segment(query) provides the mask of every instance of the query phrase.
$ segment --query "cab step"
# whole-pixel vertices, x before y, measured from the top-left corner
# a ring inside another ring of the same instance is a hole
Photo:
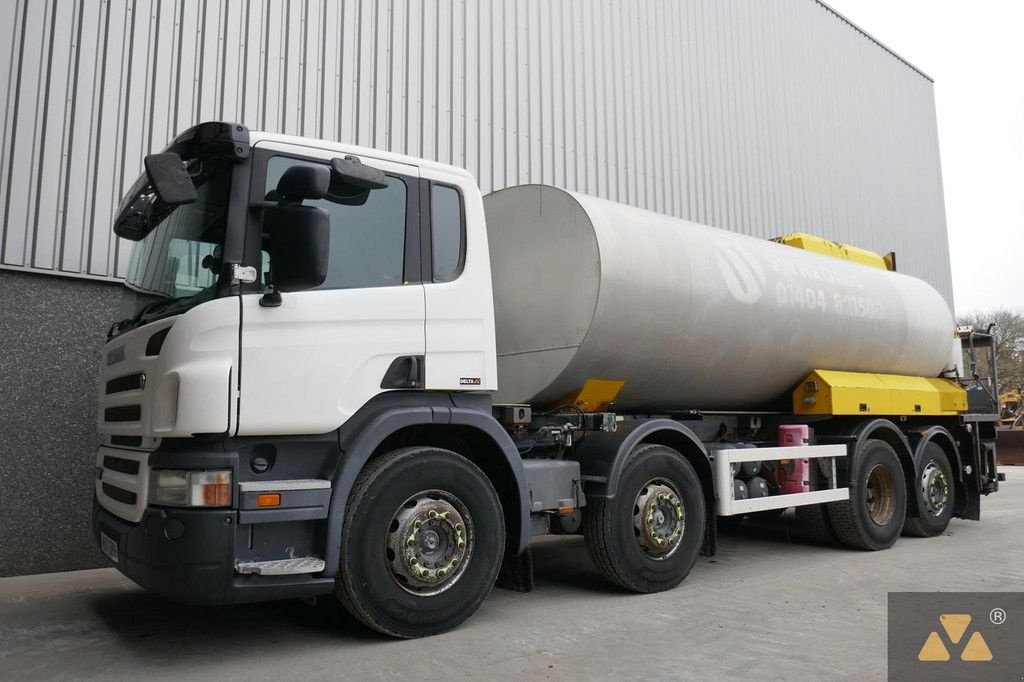
[[[321,572],[326,568],[325,560],[315,557],[297,557],[295,558],[281,559],[265,561],[246,561],[236,562],[235,567],[236,573],[241,574],[262,575],[267,576],[286,575],[309,574]]]

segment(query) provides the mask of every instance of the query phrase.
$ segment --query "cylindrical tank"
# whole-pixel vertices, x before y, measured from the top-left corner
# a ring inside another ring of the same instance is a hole
[[[927,376],[938,376],[949,359],[954,327],[949,307],[940,294],[923,280],[551,187],[530,185],[504,189],[484,197],[495,306],[499,386],[495,402],[553,405],[581,388],[588,379],[625,381],[613,404],[616,411],[671,409],[750,409],[785,397],[814,368]]]
[[[754,499],[768,497],[770,494],[769,488],[766,480],[759,476],[755,476],[748,479],[746,482],[749,499]]]

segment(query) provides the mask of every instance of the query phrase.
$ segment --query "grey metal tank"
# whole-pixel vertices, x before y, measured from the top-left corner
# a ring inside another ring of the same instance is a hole
[[[500,190],[484,198],[492,266],[498,361],[498,402],[550,405],[570,395],[589,379],[624,380],[614,410],[751,409],[785,397],[814,368],[924,376],[939,376],[951,358],[954,324],[950,308],[938,292],[922,280],[551,187],[530,185]]]

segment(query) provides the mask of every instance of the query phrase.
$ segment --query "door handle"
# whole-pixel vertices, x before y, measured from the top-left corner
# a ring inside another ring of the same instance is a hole
[[[381,389],[422,389],[424,384],[425,357],[421,355],[407,355],[396,357],[392,362],[385,374],[380,385]]]

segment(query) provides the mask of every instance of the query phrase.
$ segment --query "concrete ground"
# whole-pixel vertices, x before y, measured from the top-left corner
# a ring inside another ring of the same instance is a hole
[[[660,595],[629,595],[606,587],[589,562],[581,537],[543,539],[535,548],[537,587],[530,595],[497,590],[470,621],[454,632],[425,640],[394,641],[378,637],[351,623],[296,602],[224,608],[181,607],[146,593],[111,569],[0,579],[0,679],[250,679],[460,679],[465,678],[646,679],[879,679],[885,677],[887,591],[1024,591],[1024,467],[1008,467],[1001,492],[984,500],[982,523],[954,520],[944,536],[931,539],[903,538],[890,550],[872,554],[801,542],[795,521],[787,517],[771,524],[751,524],[724,534],[717,557],[700,559],[683,586]]]

